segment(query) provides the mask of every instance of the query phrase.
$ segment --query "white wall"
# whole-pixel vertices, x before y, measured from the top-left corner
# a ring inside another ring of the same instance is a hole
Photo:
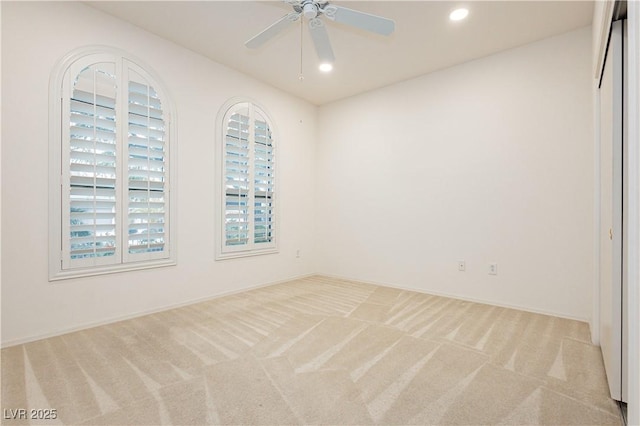
[[[585,29],[505,52],[322,107],[316,123],[317,108],[105,14],[78,3],[2,3],[2,271],[2,344],[9,344],[310,273],[319,272],[584,319],[590,317],[593,264],[593,175],[590,31]],[[76,47],[97,44],[119,47],[144,60],[160,77],[175,101],[178,133],[178,266],[50,283],[47,279],[48,76],[57,60]],[[221,105],[231,96],[250,96],[268,108],[279,130],[280,254],[214,262],[214,158],[214,120]],[[487,275],[488,262],[498,262],[498,276]],[[467,272],[457,272],[456,260],[466,259]]]
[[[7,345],[80,327],[315,272],[313,249],[314,185],[314,152],[316,129],[316,107],[206,59],[187,50],[79,3],[42,2],[2,3],[2,247],[2,344]],[[122,273],[48,283],[47,254],[48,132],[49,78],[56,61],[77,47],[97,44],[122,48],[147,63],[163,81],[174,101],[177,113],[178,147],[178,266],[151,270]],[[217,111],[229,97],[245,95],[257,100],[269,110],[279,131],[280,254],[214,262],[214,209],[220,206],[214,198],[214,130]],[[296,249],[301,249],[301,258],[295,259]]]
[[[593,272],[593,160],[591,30],[586,28],[521,47],[321,107],[319,112],[317,157],[318,269],[323,273],[409,288],[586,320],[591,315]],[[498,262],[498,276],[487,275],[489,262]],[[457,272],[458,259],[466,260],[466,272]]]

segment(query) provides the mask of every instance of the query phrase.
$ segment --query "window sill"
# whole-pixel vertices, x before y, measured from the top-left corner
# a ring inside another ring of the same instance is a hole
[[[234,259],[248,257],[259,256],[264,255],[275,254],[279,252],[278,248],[272,247],[273,248],[258,249],[243,251],[239,251],[223,253],[219,253],[216,257],[217,261],[230,259]]]
[[[162,259],[160,260],[114,265],[86,268],[80,268],[72,270],[65,270],[52,273],[49,278],[50,282],[60,281],[70,279],[101,275],[139,270],[151,269],[177,265],[176,259]]]

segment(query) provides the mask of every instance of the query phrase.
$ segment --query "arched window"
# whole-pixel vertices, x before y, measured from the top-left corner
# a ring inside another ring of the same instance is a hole
[[[52,80],[53,99],[51,169],[52,173],[51,240],[51,256],[50,278],[55,279],[175,264],[172,246],[170,156],[172,149],[170,105],[158,82],[148,71],[120,52],[108,49],[76,52],[62,62]]]
[[[275,139],[272,121],[264,110],[254,102],[234,100],[227,103],[219,115],[220,124],[219,151],[221,178],[221,235],[218,253],[218,258],[269,253],[276,251],[276,193],[275,168],[276,162]]]

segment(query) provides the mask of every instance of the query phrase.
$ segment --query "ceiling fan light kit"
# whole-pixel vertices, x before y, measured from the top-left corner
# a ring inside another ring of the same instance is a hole
[[[319,66],[319,70],[323,72],[328,72],[332,71],[333,67],[334,66],[330,63],[321,63]]]
[[[468,15],[469,14],[469,10],[465,8],[459,8],[452,11],[449,16],[450,20],[455,21],[459,21],[465,19]]]
[[[284,0],[287,4],[291,5],[294,11],[284,16],[246,42],[245,46],[253,49],[258,48],[290,26],[302,16],[308,21],[308,26],[314,46],[320,62],[319,70],[327,73],[333,69],[333,63],[335,59],[325,24],[321,18],[324,16],[330,20],[382,35],[389,35],[395,30],[395,24],[393,20],[343,7],[331,4],[327,1],[317,0]]]

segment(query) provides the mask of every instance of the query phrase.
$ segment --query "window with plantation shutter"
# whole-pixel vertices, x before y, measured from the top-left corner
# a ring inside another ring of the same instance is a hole
[[[220,147],[220,154],[222,175],[221,184],[222,207],[221,218],[221,236],[219,258],[268,253],[276,251],[275,157],[274,134],[271,122],[264,110],[252,102],[244,101],[226,105],[221,127],[222,131]]]
[[[157,81],[144,69],[118,51],[96,52],[86,53],[79,52],[62,63],[56,77],[52,81],[53,99],[60,99],[52,107],[52,133],[54,140],[50,158],[52,170],[59,169],[52,178],[50,210],[51,222],[50,236],[51,254],[50,279],[56,279],[176,264],[172,247],[171,206],[170,141],[170,109]]]

